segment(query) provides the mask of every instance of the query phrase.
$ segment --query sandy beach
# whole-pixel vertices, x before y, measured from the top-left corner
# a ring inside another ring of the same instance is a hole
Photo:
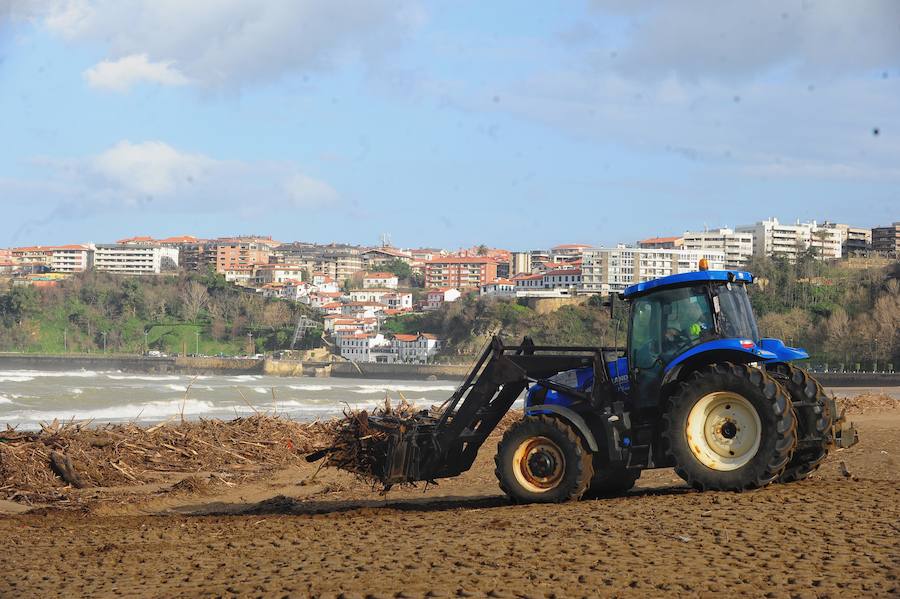
[[[860,430],[861,443],[852,448],[833,452],[822,468],[805,481],[743,493],[695,492],[668,470],[646,471],[633,491],[624,496],[557,505],[512,506],[500,493],[493,474],[493,442],[486,444],[471,472],[431,488],[393,490],[384,497],[344,472],[324,470],[313,478],[317,465],[298,463],[238,484],[185,486],[180,492],[159,493],[162,483],[121,490],[133,495],[131,501],[37,508],[7,501],[0,503],[0,542],[5,549],[0,556],[0,597],[193,597],[197,596],[310,597],[574,597],[719,596],[804,597],[892,596],[900,590],[900,409],[861,410],[853,418]],[[172,472],[166,485],[186,474]]]

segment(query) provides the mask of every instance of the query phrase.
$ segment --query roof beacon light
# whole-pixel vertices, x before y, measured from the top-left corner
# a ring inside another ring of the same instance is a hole
[[[709,269],[709,265],[707,259],[705,258],[700,258],[698,266],[700,271],[706,271]]]

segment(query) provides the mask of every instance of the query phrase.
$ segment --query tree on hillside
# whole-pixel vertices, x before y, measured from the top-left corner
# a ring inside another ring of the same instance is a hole
[[[200,314],[207,306],[209,302],[209,294],[206,286],[196,281],[190,281],[183,289],[181,298],[185,319],[191,322],[196,322]]]

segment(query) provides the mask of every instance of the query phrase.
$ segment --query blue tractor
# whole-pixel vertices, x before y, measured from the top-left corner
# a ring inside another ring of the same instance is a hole
[[[527,337],[520,346],[506,346],[496,336],[441,413],[422,412],[413,425],[372,418],[368,424],[389,433],[390,445],[380,473],[385,485],[455,476],[470,468],[480,447],[523,391],[525,395],[525,417],[508,428],[499,443],[495,460],[500,487],[515,502],[556,502],[627,491],[645,469],[671,467],[694,488],[736,491],[803,479],[819,466],[832,446],[850,446],[857,441],[856,431],[836,412],[834,403],[810,374],[792,363],[809,357],[804,350],[785,346],[779,339],[760,338],[746,289],[754,280],[748,272],[702,270],[660,278],[628,287],[620,297],[628,304],[627,347],[577,347],[537,346]]]

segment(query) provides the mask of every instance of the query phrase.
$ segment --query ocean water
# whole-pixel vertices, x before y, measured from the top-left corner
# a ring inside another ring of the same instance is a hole
[[[142,423],[158,422],[182,414],[187,418],[233,418],[259,412],[278,413],[296,420],[310,420],[340,416],[344,410],[368,408],[383,402],[386,395],[394,402],[404,398],[418,406],[438,405],[451,396],[459,382],[445,380],[425,381],[331,378],[275,377],[259,375],[214,375],[208,376],[133,374],[126,372],[2,370],[0,374],[0,428],[8,425],[23,429],[39,428],[41,422],[72,419],[97,423],[132,421]]]

